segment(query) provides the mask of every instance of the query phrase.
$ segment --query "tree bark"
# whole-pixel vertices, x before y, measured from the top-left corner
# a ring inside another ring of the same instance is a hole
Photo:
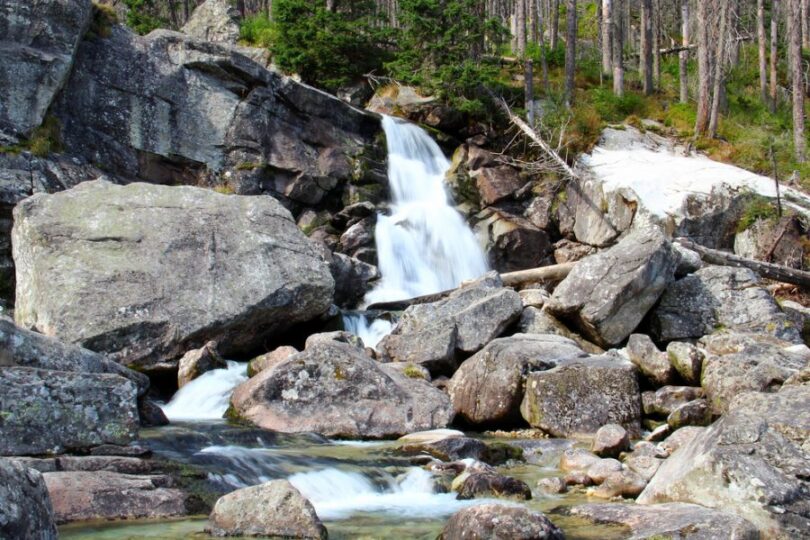
[[[771,18],[770,47],[770,103],[771,111],[775,113],[778,103],[778,96],[777,92],[778,76],[777,70],[778,66],[778,22],[779,0],[772,0]]]
[[[710,112],[711,86],[710,39],[708,17],[710,8],[708,0],[699,0],[697,4],[698,56],[698,89],[695,138],[705,135],[708,128]]]
[[[643,86],[643,90],[644,94],[650,96],[653,92],[653,65],[652,42],[652,0],[642,0],[641,7],[641,25],[640,70]]]
[[[552,50],[557,48],[558,44],[559,24],[559,0],[552,0],[551,4],[550,23],[551,28],[550,31],[550,47]]]
[[[719,33],[717,37],[714,59],[712,100],[710,118],[708,132],[709,137],[714,138],[717,136],[721,104],[723,97],[723,92],[725,73],[725,62],[728,27],[729,9],[728,0],[720,0],[720,22]]]
[[[628,0],[613,0],[613,15],[612,19],[613,25],[612,59],[613,73],[613,91],[616,96],[621,97],[624,95],[624,66],[623,62],[624,26],[622,11],[623,2]]]
[[[760,87],[762,102],[768,104],[768,87],[767,48],[767,41],[765,21],[765,0],[757,0],[757,27],[758,45],[759,65]]]
[[[565,84],[564,93],[566,105],[570,108],[573,104],[575,87],[576,55],[577,27],[577,4],[576,0],[566,0],[567,11],[566,16],[567,25],[566,30],[565,78]]]
[[[515,52],[518,58],[525,58],[527,44],[526,25],[526,0],[516,0],[515,5],[516,42],[516,50]]]
[[[688,103],[688,64],[689,52],[688,49],[680,52],[679,57],[680,85],[680,103]],[[689,22],[689,0],[683,0],[681,7],[682,31],[682,43],[684,47],[690,47]]]
[[[661,57],[659,44],[661,32],[661,11],[660,0],[653,0],[652,9],[652,38],[653,70],[653,88],[656,89],[660,88],[661,78]]]
[[[602,16],[602,69],[604,74],[610,76],[612,69],[612,46],[613,36],[611,14],[611,0],[602,0],[601,10]]]
[[[534,104],[533,68],[533,61],[527,58],[525,66],[525,106],[527,113],[527,121],[530,126],[534,127],[535,123]]]
[[[805,161],[805,148],[806,144],[804,134],[805,130],[804,107],[804,90],[802,64],[802,10],[801,0],[790,0],[790,7],[788,21],[789,32],[790,58],[792,78],[793,127],[795,161],[802,163]]]

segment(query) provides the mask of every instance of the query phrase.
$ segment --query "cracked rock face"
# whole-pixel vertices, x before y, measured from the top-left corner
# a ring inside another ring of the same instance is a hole
[[[642,504],[669,502],[688,502],[726,511],[745,517],[759,529],[763,537],[785,539],[803,537],[810,528],[810,482],[810,447],[810,417],[807,413],[810,402],[810,385],[786,385],[777,393],[746,392],[731,400],[727,414],[686,443],[664,462],[637,501]]]
[[[117,186],[104,181],[93,181],[54,195],[38,194],[16,205],[13,238],[18,280],[15,317],[18,325],[109,355],[119,362],[148,369],[214,339],[225,356],[258,349],[266,339],[297,322],[309,320],[325,312],[331,303],[334,284],[327,266],[281,205],[272,198],[222,195],[206,189],[135,184]]]
[[[37,471],[26,467],[20,462],[0,458],[0,538],[35,538],[43,540],[56,540],[58,535],[51,503],[46,486],[41,474]]]
[[[284,432],[317,432],[329,437],[364,438],[381,438],[399,436],[414,432],[446,427],[452,419],[452,409],[448,396],[423,379],[408,377],[393,367],[375,362],[360,348],[352,344],[326,340],[315,340],[303,351],[256,375],[235,389],[231,402],[233,413],[263,428]]]

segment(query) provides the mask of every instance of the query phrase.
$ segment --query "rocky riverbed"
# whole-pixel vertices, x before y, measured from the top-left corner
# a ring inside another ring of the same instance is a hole
[[[441,112],[410,89],[381,92],[365,111],[267,68],[265,55],[235,44],[233,13],[223,0],[207,0],[184,33],[159,30],[141,37],[114,23],[99,35],[99,9],[88,0],[48,1],[36,10],[22,0],[0,0],[0,46],[11,54],[0,66],[0,87],[9,104],[0,114],[0,324],[0,538],[176,538],[235,535],[307,538],[803,538],[810,532],[810,310],[799,303],[775,299],[774,289],[749,268],[710,265],[672,237],[802,268],[807,203],[801,194],[788,192],[790,212],[780,220],[743,227],[748,203],[769,194],[760,179],[723,165],[686,195],[683,174],[668,170],[668,206],[652,195],[637,162],[656,159],[688,172],[707,164],[658,136],[628,127],[606,129],[597,150],[577,163],[578,179],[564,183],[501,161],[487,148],[484,132],[457,145],[451,162],[425,130],[384,115],[393,112],[425,122]],[[35,155],[28,141],[44,123],[58,126],[61,154]],[[568,262],[554,280],[519,279],[509,272]],[[612,159],[626,155],[630,175],[618,179]]]

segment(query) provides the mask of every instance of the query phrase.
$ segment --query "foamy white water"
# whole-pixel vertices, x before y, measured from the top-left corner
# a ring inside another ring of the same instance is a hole
[[[247,379],[247,364],[233,361],[227,361],[227,369],[216,369],[205,373],[179,389],[168,403],[161,408],[169,420],[204,420],[221,419],[228,408],[229,402],[233,389]]]
[[[388,477],[388,486],[379,487],[361,473],[342,471],[333,467],[321,470],[295,474],[287,478],[313,505],[319,517],[326,520],[345,519],[356,513],[383,513],[395,515],[406,515],[411,518],[426,518],[450,515],[461,508],[489,501],[460,501],[455,499],[456,493],[435,493],[431,474],[420,468],[412,468],[399,478]]]
[[[366,317],[360,314],[347,314],[343,316],[343,321],[345,330],[361,338],[366,346],[375,348],[381,339],[391,332],[393,325],[390,321],[382,319],[377,319],[370,323]]]
[[[463,218],[453,207],[444,179],[450,163],[432,138],[418,126],[384,115],[382,123],[386,135],[388,154],[388,177],[392,196],[391,215],[379,214],[375,231],[378,264],[382,277],[377,287],[364,297],[367,304],[405,299],[430,294],[457,287],[462,281],[480,276],[488,270],[483,250]],[[366,344],[372,347],[392,329],[376,322],[370,324],[356,321],[347,321],[352,327],[351,331],[362,338]]]

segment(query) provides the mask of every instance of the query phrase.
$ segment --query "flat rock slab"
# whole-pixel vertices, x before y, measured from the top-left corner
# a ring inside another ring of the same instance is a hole
[[[56,540],[58,536],[54,514],[46,486],[41,474],[18,461],[0,458],[0,538],[21,539]]]
[[[231,414],[249,421],[263,428],[284,432],[317,432],[329,437],[366,438],[384,438],[404,435],[412,432],[446,427],[453,417],[449,396],[423,379],[410,378],[393,368],[376,362],[366,355],[365,351],[354,345],[333,341],[315,341],[303,352],[293,355],[274,367],[264,370],[235,389],[231,402]]]
[[[182,491],[171,487],[171,479],[166,476],[152,476],[121,474],[107,471],[65,471],[43,473],[52,502],[57,522],[61,523],[97,519],[161,518],[187,515],[186,504],[187,495]]]
[[[659,538],[677,538],[683,540],[709,540],[721,538],[732,538],[736,540],[758,540],[760,536],[755,526],[741,517],[693,504],[674,503],[646,506],[627,504],[589,504],[574,506],[564,512],[569,515],[580,517],[599,525],[613,524],[628,528],[628,539],[633,540]]]
[[[633,436],[640,435],[641,401],[636,367],[619,357],[608,355],[598,357],[563,361],[553,369],[530,373],[527,378],[525,395],[521,407],[521,415],[531,426],[541,429],[555,437],[569,437],[592,436],[602,426],[608,424],[619,424]]]
[[[327,266],[294,223],[288,211],[271,197],[222,195],[206,189],[139,184],[119,186],[103,181],[92,181],[60,193],[34,195],[15,207],[14,252],[18,275],[15,319],[20,325],[96,351],[108,353],[113,359],[147,369],[215,339],[223,356],[254,350],[292,324],[317,317],[330,306],[334,284]]]
[[[85,449],[106,443],[125,445],[134,439],[138,434],[137,387],[130,381],[117,375],[65,372],[23,368],[0,367],[0,455],[37,455]]]
[[[642,504],[673,502],[689,502],[734,513],[752,522],[766,538],[790,539],[804,537],[810,528],[810,456],[807,449],[810,436],[810,385],[786,385],[777,393],[746,392],[732,400],[725,415],[685,444],[663,463],[637,501]]]

